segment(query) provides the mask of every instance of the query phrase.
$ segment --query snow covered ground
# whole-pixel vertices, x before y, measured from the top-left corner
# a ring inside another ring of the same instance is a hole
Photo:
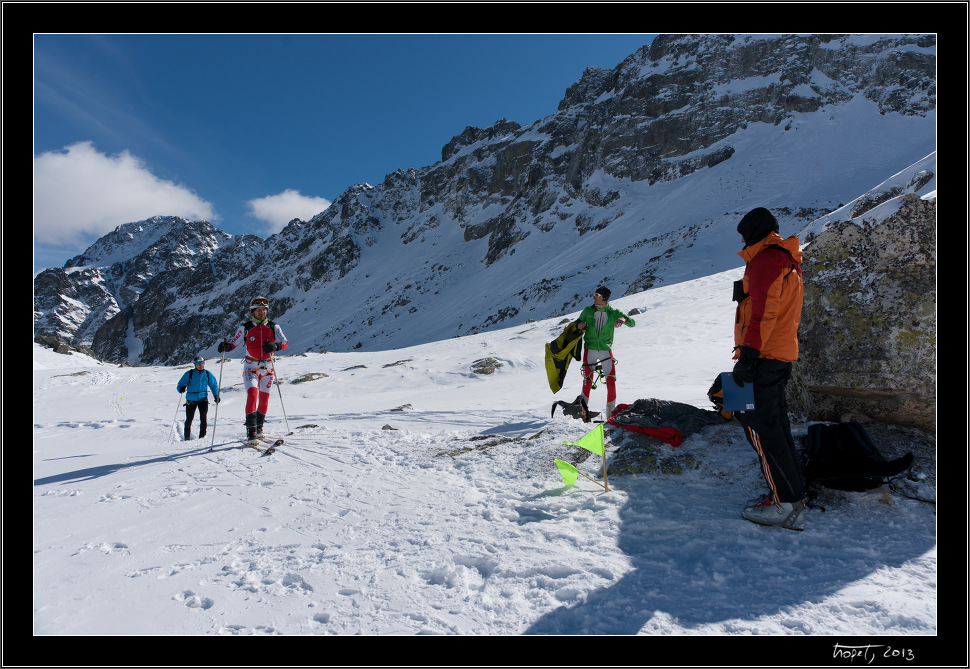
[[[578,461],[579,449],[568,446],[595,426],[550,413],[553,400],[573,400],[580,390],[578,365],[557,396],[549,392],[544,367],[544,345],[562,332],[561,319],[390,351],[279,356],[277,367],[282,383],[272,393],[267,432],[287,442],[269,458],[241,444],[244,397],[238,355],[224,363],[217,423],[210,402],[210,439],[182,441],[176,382],[187,368],[106,366],[82,355],[61,355],[33,345],[33,630],[35,635],[586,635],[827,635],[819,657],[795,658],[795,664],[829,663],[835,646],[862,636],[892,637],[883,643],[898,650],[937,633],[937,544],[935,505],[896,494],[827,492],[802,533],[761,527],[739,517],[745,499],[765,491],[755,457],[736,422],[708,428],[675,447],[607,425],[607,457],[621,447],[646,444],[675,461],[700,463],[681,471],[609,476],[609,493],[583,478],[567,489],[552,460]],[[710,408],[705,393],[716,373],[731,369],[733,307],[729,292],[741,268],[612,301],[620,310],[640,309],[636,327],[619,329],[615,342],[620,403],[652,397]],[[920,494],[935,501],[935,463],[917,460],[913,471]],[[590,477],[602,477],[602,459],[592,455],[577,465]],[[502,364],[493,374],[475,374],[473,362],[490,356]],[[605,404],[605,386],[593,391],[593,410]],[[220,376],[218,357],[206,366]],[[754,661],[726,657],[714,664]],[[657,663],[645,655],[632,663]],[[582,664],[604,664],[590,656]]]

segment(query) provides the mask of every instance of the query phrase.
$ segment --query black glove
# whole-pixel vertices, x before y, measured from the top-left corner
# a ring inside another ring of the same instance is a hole
[[[220,342],[218,346],[218,352],[222,353],[233,350],[229,342],[224,340],[224,341]]]
[[[263,351],[268,353],[277,350],[274,342],[264,342],[262,347]]]
[[[220,401],[220,397],[219,395],[215,395],[214,398],[213,397],[215,403],[218,404]]]
[[[184,393],[186,389],[186,386],[179,386],[179,388],[178,389],[180,394]]]
[[[740,349],[740,356],[732,371],[732,376],[735,382],[740,386],[744,383],[749,383],[754,381],[754,370],[759,360],[760,352],[752,348],[743,345]]]

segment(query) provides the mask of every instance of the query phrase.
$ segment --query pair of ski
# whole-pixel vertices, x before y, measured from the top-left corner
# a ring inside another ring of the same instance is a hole
[[[277,447],[283,445],[284,441],[283,439],[272,439],[264,437],[257,437],[256,439],[248,440],[243,440],[244,444],[261,452],[263,456],[270,455],[274,453]],[[260,446],[260,442],[270,444],[269,446],[264,448]]]

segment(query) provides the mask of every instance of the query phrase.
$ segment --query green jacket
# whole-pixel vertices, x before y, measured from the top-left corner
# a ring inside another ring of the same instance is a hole
[[[608,351],[612,349],[613,339],[616,321],[625,318],[627,327],[635,327],[635,321],[624,313],[608,305],[601,308],[607,312],[607,322],[599,333],[596,329],[595,318],[596,305],[585,307],[577,320],[587,325],[584,331],[584,342],[587,349]]]

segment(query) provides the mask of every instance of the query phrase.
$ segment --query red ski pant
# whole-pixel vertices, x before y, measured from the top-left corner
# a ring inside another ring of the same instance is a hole
[[[257,411],[265,415],[268,407],[269,393],[273,383],[274,371],[265,367],[265,362],[253,361],[245,361],[243,374],[244,386],[247,391],[246,411],[247,415]]]
[[[601,368],[606,379],[607,395],[607,402],[614,402],[617,396],[615,366],[611,351],[607,351],[584,349],[582,371],[583,379],[582,394],[589,399],[595,377],[597,373],[594,368],[597,363],[601,363]]]

